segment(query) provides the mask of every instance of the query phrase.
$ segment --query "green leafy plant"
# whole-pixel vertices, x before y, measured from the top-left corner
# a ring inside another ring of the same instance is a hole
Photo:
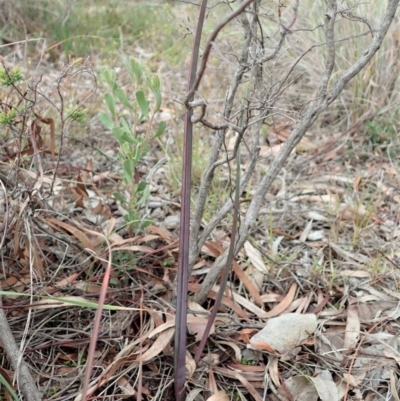
[[[8,71],[3,67],[0,68],[0,84],[7,87],[11,86],[20,81],[23,79],[22,73],[19,67],[16,66]]]
[[[87,119],[87,111],[86,109],[82,109],[70,108],[66,110],[68,118],[71,118],[72,120],[81,124],[85,123]]]
[[[165,132],[166,122],[155,123],[155,115],[160,110],[162,101],[161,92],[161,81],[158,75],[151,76],[143,71],[142,65],[131,58],[125,65],[130,77],[134,91],[133,99],[130,99],[130,95],[118,84],[115,71],[103,68],[101,72],[101,81],[108,86],[109,91],[104,95],[104,101],[109,111],[99,113],[99,118],[103,125],[112,132],[119,144],[118,158],[121,164],[124,191],[114,193],[114,197],[119,201],[127,213],[124,217],[125,221],[136,233],[150,224],[151,220],[144,215],[142,209],[150,195],[150,189],[147,181],[138,178],[138,167],[148,152],[151,140],[159,137]],[[142,123],[146,123],[146,128],[142,129]]]
[[[13,123],[17,115],[17,110],[13,108],[14,109],[10,109],[7,113],[1,112],[0,113],[0,125],[7,125]]]
[[[398,113],[394,113],[394,115],[384,116],[380,116],[373,120],[365,122],[365,126],[367,130],[367,136],[370,142],[374,145],[386,145],[390,143],[395,135],[396,135],[398,123]]]

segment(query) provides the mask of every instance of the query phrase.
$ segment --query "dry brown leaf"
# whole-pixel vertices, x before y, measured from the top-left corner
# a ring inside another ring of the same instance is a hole
[[[396,377],[393,371],[393,369],[390,369],[390,389],[392,396],[393,397],[395,401],[400,401],[400,399],[397,388],[398,388],[398,379],[396,379]]]
[[[297,284],[293,283],[290,288],[287,295],[285,297],[281,302],[270,311],[266,313],[263,317],[263,318],[267,318],[274,317],[279,315],[283,312],[289,307],[293,300],[297,289]]]
[[[215,378],[213,370],[212,365],[209,365],[208,373],[208,389],[210,393],[214,394],[218,392],[218,387]]]
[[[187,375],[187,380],[190,380],[196,370],[196,364],[194,359],[190,353],[189,351],[186,351],[185,363]]]
[[[265,365],[254,366],[252,365],[245,365],[232,362],[234,363],[230,363],[229,365],[232,369],[243,372],[260,372],[265,373],[266,367]]]
[[[240,306],[229,298],[225,296],[224,296],[221,303],[232,309],[237,315],[244,319],[249,320],[249,317]],[[196,292],[200,288],[200,284],[193,283],[189,283],[188,287],[189,291]],[[208,297],[212,299],[216,300],[218,296],[218,289],[214,289],[209,293]]]
[[[361,268],[361,270],[364,266],[364,264],[370,263],[370,258],[367,257],[359,253],[353,253],[346,251],[338,246],[338,245],[332,242],[329,242],[329,245],[338,255],[342,257],[346,260],[351,260],[353,264],[354,265]],[[358,265],[353,261],[356,261],[360,263],[360,265]]]
[[[158,235],[152,235],[150,234],[138,239],[138,243],[143,243],[152,241],[156,239],[158,239],[161,237]]]
[[[330,297],[329,296],[325,297],[321,296],[320,298],[320,293],[322,296],[322,293],[319,288],[318,300],[318,304],[314,307],[309,308],[308,312],[311,313],[317,314],[318,313],[323,309],[330,299]]]
[[[71,287],[74,288],[78,289],[88,294],[100,294],[102,286],[93,283],[82,281],[81,281],[73,284]]]
[[[261,306],[263,304],[260,297],[260,292],[258,288],[254,284],[248,276],[241,268],[235,260],[232,265],[232,269],[237,277],[243,284],[253,298],[255,302]],[[216,258],[220,256],[224,251],[223,246],[217,242],[213,241],[207,241],[203,247],[203,252],[212,256]]]
[[[112,244],[116,247],[124,245],[131,243],[137,243],[140,238],[140,236],[134,236],[136,237],[132,237],[125,239],[124,240],[121,236],[120,239],[120,241],[116,241]],[[115,238],[116,240],[118,239],[116,238]]]
[[[250,343],[250,339],[249,335],[253,334],[259,331],[256,329],[242,329],[240,333],[240,340],[244,342],[245,344],[249,344]]]
[[[155,310],[152,309],[143,304],[142,306],[145,311],[151,316],[156,327],[160,327],[163,323],[164,325],[163,314],[161,311]],[[171,319],[170,319],[167,318],[168,322],[169,320],[173,320],[172,316]]]
[[[44,279],[45,275],[45,270],[42,259],[42,256],[38,250],[36,244],[31,242],[30,247],[33,253],[29,256],[33,256],[32,266],[35,273],[40,280],[41,281]]]
[[[392,352],[386,349],[384,351],[384,355],[389,358],[391,358],[395,360],[400,367],[400,357],[399,353],[397,356],[394,352]]]
[[[305,312],[303,311],[307,310],[309,304],[312,297],[312,294],[308,294],[308,296],[300,298],[297,299],[293,301],[289,308],[288,307],[287,312],[291,312],[294,311],[299,314]]]
[[[195,335],[195,340],[200,342],[204,335],[205,330],[208,323],[208,319],[193,316],[193,317],[190,321],[189,319],[189,315],[188,318],[187,327],[190,334]],[[209,333],[210,335],[214,333],[215,331],[215,326],[216,325],[212,324]]]
[[[137,393],[136,392],[133,387],[130,383],[130,380],[125,376],[123,376],[118,379],[117,383],[119,387],[122,391],[124,395],[129,396],[133,396]]]
[[[262,257],[261,252],[257,249],[248,241],[246,241],[244,245],[244,248],[248,257],[255,268],[260,272],[264,274],[268,274],[269,270],[265,264]]]
[[[201,400],[204,401],[204,398],[199,394],[204,390],[202,389],[197,388],[192,390],[187,394],[186,399],[186,401],[194,401],[197,397],[201,397]]]
[[[337,387],[332,378],[331,374],[328,370],[324,370],[316,377],[310,377],[310,379],[313,383],[318,393],[318,395],[321,401],[339,401],[339,395]]]
[[[239,380],[251,395],[254,399],[256,401],[262,401],[262,398],[258,392],[243,375],[238,372],[231,371],[225,368],[217,367],[219,366],[214,366],[214,368],[215,372],[224,376]]]
[[[173,240],[170,233],[168,231],[164,230],[161,228],[154,226],[150,225],[152,226],[147,227],[145,231],[152,232],[158,235],[162,238],[169,243],[173,242]]]
[[[361,371],[356,374],[357,375],[347,373],[343,373],[343,377],[348,384],[353,387],[357,387],[361,384],[365,377],[367,372],[365,371]]]
[[[274,385],[279,388],[281,385],[279,377],[279,373],[278,366],[279,359],[275,357],[272,357],[268,365],[268,371],[271,379]]]
[[[270,293],[266,293],[268,294],[264,294],[260,297],[263,303],[276,302],[280,302],[284,298],[282,295],[278,294]]]
[[[5,279],[0,281],[2,291],[3,290],[9,290],[13,288],[18,282],[19,284],[19,279],[15,276],[10,276]]]
[[[278,392],[285,401],[288,397],[288,393],[291,395],[293,400],[300,401],[318,401],[318,394],[314,386],[310,382],[307,377],[303,376],[294,376],[284,381],[285,386],[278,388]]]
[[[259,148],[259,156],[263,158],[267,158],[272,156],[276,156],[280,151],[283,145],[284,144],[278,144],[276,145],[271,146],[269,145],[260,145]],[[296,149],[293,149],[291,153],[291,154],[295,154],[296,153]]]
[[[232,296],[234,300],[234,301],[248,310],[255,314],[257,317],[262,318],[266,318],[266,312],[260,308],[255,305],[254,304],[254,303],[243,297],[238,294],[237,293],[227,289],[226,291],[229,291],[229,300]],[[218,285],[214,285],[213,289],[217,294],[218,292],[220,287]]]
[[[248,277],[250,282],[252,283],[258,294],[260,294],[262,290],[263,285],[265,276],[265,274],[256,269],[253,265],[249,265],[245,272]],[[262,305],[261,299],[257,304]]]
[[[45,222],[57,230],[59,226],[60,227],[71,233],[73,235],[80,241],[85,248],[87,248],[92,251],[95,252],[95,246],[94,246],[92,241],[88,238],[86,234],[85,234],[77,228],[71,225],[53,218],[47,218],[46,217]]]
[[[228,401],[230,400],[228,394],[223,391],[219,391],[217,392],[207,399],[207,401]]]
[[[121,250],[130,251],[134,251],[139,252],[150,253],[154,252],[154,249],[150,247],[142,245],[134,245],[130,246],[123,246],[113,247],[113,251],[123,251]]]
[[[309,202],[327,203],[328,204],[333,206],[337,205],[338,201],[338,199],[337,195],[333,194],[328,194],[324,195],[301,195],[292,197],[290,201],[295,202],[303,203],[304,201]]]
[[[215,257],[216,258],[221,255],[224,251],[224,247],[218,242],[208,240],[210,241],[206,241],[201,250],[204,253],[209,256]]]
[[[56,152],[55,147],[55,123],[53,118],[43,118],[35,113],[36,117],[40,120],[39,121],[50,126],[50,150],[53,162],[55,159]]]
[[[360,336],[360,321],[358,311],[358,307],[355,305],[351,305],[348,310],[347,316],[347,320],[346,329],[343,348],[348,352],[350,352],[355,349],[359,340]]]
[[[240,281],[245,287],[253,298],[256,303],[261,306],[263,305],[263,302],[260,296],[260,292],[249,278],[246,273],[242,270],[236,261],[234,261],[232,265],[232,268],[237,277]]]
[[[241,351],[238,345],[234,343],[231,341],[218,341],[218,344],[222,344],[226,345],[230,347],[234,350],[235,354],[235,357],[236,361],[240,363],[242,358],[241,355]]]
[[[169,344],[175,332],[175,328],[170,328],[160,333],[158,337],[152,345],[146,352],[139,356],[139,358],[134,362],[145,362],[150,360],[162,352]]]
[[[60,288],[71,285],[73,283],[74,283],[81,273],[73,273],[72,275],[59,281],[53,286],[46,287],[38,291],[38,295],[53,295],[58,292],[60,292]]]

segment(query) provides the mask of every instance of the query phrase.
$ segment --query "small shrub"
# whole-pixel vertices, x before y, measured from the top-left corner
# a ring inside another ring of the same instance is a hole
[[[109,111],[98,114],[100,119],[104,126],[112,132],[119,145],[118,159],[121,163],[124,192],[115,192],[114,196],[121,204],[127,213],[124,217],[125,221],[136,233],[150,224],[151,220],[145,217],[141,209],[148,199],[151,192],[147,181],[138,179],[137,169],[148,152],[151,140],[162,135],[166,127],[166,122],[155,123],[154,119],[156,114],[160,109],[162,100],[161,95],[161,79],[156,75],[151,76],[143,72],[141,64],[132,59],[125,63],[135,91],[134,99],[129,99],[129,95],[118,84],[115,72],[109,69],[102,69],[101,80],[110,89],[104,96],[104,101]],[[141,131],[140,126],[142,122],[147,122],[147,128]]]

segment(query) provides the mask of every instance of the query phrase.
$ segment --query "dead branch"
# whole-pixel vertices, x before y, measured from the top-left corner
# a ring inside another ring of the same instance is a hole
[[[41,401],[42,399],[29,370],[28,366],[24,360],[14,338],[13,334],[8,323],[6,315],[5,315],[2,303],[2,298],[0,295],[0,340],[11,363],[14,370],[18,386],[25,399],[31,401]]]
[[[287,141],[282,147],[257,188],[253,196],[241,226],[235,252],[239,252],[246,240],[251,228],[256,221],[264,197],[294,148],[323,111],[339,96],[348,82],[353,78],[369,63],[380,47],[394,17],[400,0],[390,0],[387,6],[379,27],[373,34],[372,41],[358,60],[342,74],[333,86],[331,90],[327,90],[328,84],[331,78],[335,59],[334,38],[334,26],[337,13],[337,0],[326,0],[327,5],[325,29],[327,49],[327,54],[324,71],[321,77],[320,84],[314,97],[304,115],[299,119]],[[226,263],[227,255],[225,251],[216,261],[203,282],[201,287],[194,297],[195,302],[203,303],[206,299],[209,292],[219,276]]]

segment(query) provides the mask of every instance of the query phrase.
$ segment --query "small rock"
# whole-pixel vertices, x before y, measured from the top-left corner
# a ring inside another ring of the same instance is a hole
[[[289,352],[313,334],[317,327],[317,318],[315,314],[305,314],[289,313],[269,320],[264,328],[250,339],[250,343],[254,348],[267,350],[271,349],[276,351],[283,355]]]
[[[164,221],[165,227],[170,230],[178,229],[180,224],[180,216],[178,215],[169,215],[171,216],[167,216]]]

